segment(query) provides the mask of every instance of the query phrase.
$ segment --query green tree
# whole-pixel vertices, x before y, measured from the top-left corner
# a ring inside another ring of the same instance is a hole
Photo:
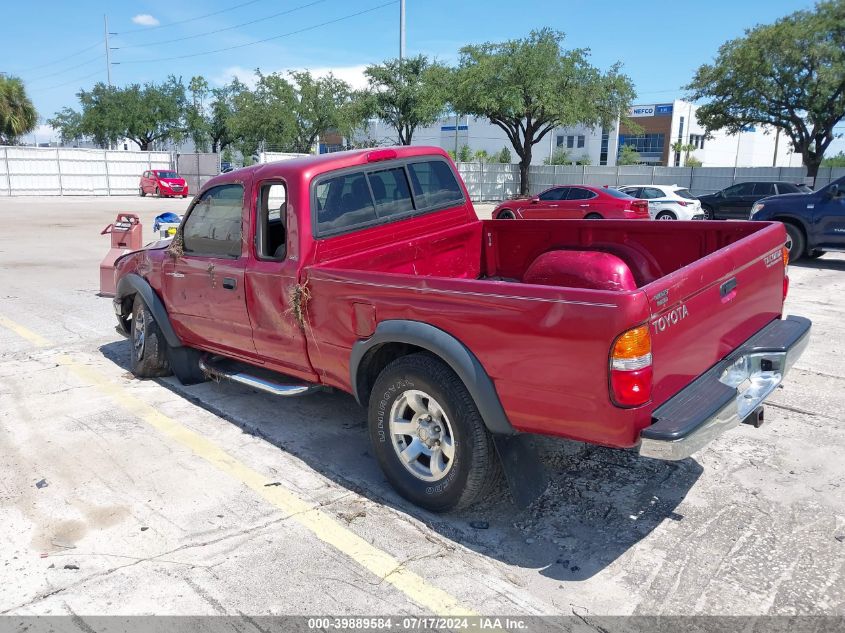
[[[363,117],[363,112],[357,100],[357,96],[346,82],[335,77],[330,73],[324,77],[314,78],[309,71],[294,71],[289,74],[293,81],[294,95],[294,115],[295,119],[293,152],[309,152],[319,138],[330,132],[335,132],[347,137],[351,136],[354,129],[360,125]]]
[[[470,162],[472,159],[472,152],[470,147],[465,144],[459,149],[457,156],[459,162]]]
[[[633,145],[624,145],[621,149],[617,161],[617,165],[638,165],[641,161],[641,157]]]
[[[13,144],[17,142],[18,138],[33,131],[37,125],[38,117],[35,107],[27,94],[23,83],[19,78],[0,75],[0,144]]]
[[[689,166],[690,153],[696,149],[695,145],[691,143],[685,143],[679,140],[671,145],[671,149],[675,152],[679,154],[684,154],[684,165]]]
[[[512,158],[510,150],[506,147],[503,147],[501,151],[498,154],[495,162],[506,164],[510,164],[512,162]]]
[[[685,166],[688,167],[697,168],[702,167],[703,164],[701,160],[693,156],[689,156],[685,162]]]
[[[144,150],[150,150],[155,141],[171,140],[177,142],[185,137],[186,91],[181,81],[172,76],[161,84],[148,83],[143,86],[136,84],[121,88],[98,83],[89,91],[83,90],[78,93],[82,113],[68,108],[63,109],[47,122],[58,129],[62,138],[90,137],[99,145],[104,147],[126,138],[133,140]]]
[[[473,155],[473,161],[483,163],[489,162],[490,157],[487,151],[483,149],[478,149]]]
[[[546,165],[566,165],[572,162],[566,149],[561,148],[557,148],[550,157],[545,158],[543,162]]]
[[[394,59],[386,61],[382,64],[368,66],[365,71],[369,86],[368,92],[363,96],[366,100],[368,115],[375,116],[384,121],[396,131],[400,145],[410,145],[415,131],[420,127],[433,124],[443,113],[447,102],[449,70],[443,65],[428,59],[424,54],[402,60]]]
[[[821,166],[826,167],[838,168],[845,167],[845,152],[840,151],[839,153],[830,157],[823,159]]]
[[[258,78],[255,89],[251,90],[244,84],[236,79],[231,84],[233,112],[229,123],[235,146],[244,156],[245,161],[259,150],[262,143],[288,150],[293,143],[296,121],[294,115],[295,100],[293,86],[281,75],[277,73],[266,75],[256,72]]]
[[[833,128],[845,115],[845,0],[832,0],[817,3],[814,9],[794,12],[770,25],[762,25],[746,31],[743,37],[731,40],[722,45],[714,62],[700,66],[688,88],[692,100],[708,100],[697,112],[698,121],[709,130],[724,129],[735,134],[750,124],[769,125],[783,131],[789,138],[795,151],[800,152],[809,176],[815,177],[825,152],[836,136]]]
[[[634,96],[633,86],[629,78],[621,73],[619,64],[614,65],[605,74],[588,62],[588,51],[582,49],[564,50],[561,45],[564,38],[562,33],[546,28],[533,31],[526,39],[467,46],[461,49],[460,60],[453,86],[453,106],[456,111],[486,117],[505,132],[520,160],[520,193],[527,194],[529,190],[528,170],[531,163],[533,146],[541,141],[555,127],[580,124],[610,126],[629,106]]]
[[[198,151],[205,151],[220,152],[232,142],[230,123],[233,112],[232,96],[233,90],[232,85],[210,89],[206,80],[202,77],[196,76],[191,79],[189,86],[190,99],[186,110],[186,124],[188,134],[192,139]]]
[[[583,166],[588,166],[592,164],[591,158],[587,155],[583,155],[582,157],[576,160],[576,165]]]

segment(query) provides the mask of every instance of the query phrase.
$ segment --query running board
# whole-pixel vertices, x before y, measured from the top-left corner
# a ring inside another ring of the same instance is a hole
[[[199,362],[199,368],[205,373],[214,378],[224,379],[256,389],[274,395],[284,397],[302,396],[324,390],[323,386],[305,383],[293,384],[287,384],[276,380],[286,378],[269,370],[244,364],[222,358],[202,358]]]

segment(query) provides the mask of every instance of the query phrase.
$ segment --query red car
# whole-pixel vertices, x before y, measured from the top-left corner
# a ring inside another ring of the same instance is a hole
[[[621,448],[637,447],[642,456],[672,460],[683,459],[741,420],[759,425],[759,406],[773,392],[808,342],[810,322],[797,316],[781,319],[787,287],[784,227],[780,222],[651,222],[567,220],[480,221],[447,153],[436,147],[408,146],[332,153],[252,166],[207,181],[188,209],[175,237],[124,255],[115,263],[115,309],[121,331],[131,339],[131,371],[140,378],[173,374],[186,383],[222,377],[280,397],[318,393],[328,386],[352,394],[367,408],[373,453],[399,493],[429,510],[450,510],[482,500],[503,467],[512,485],[530,478],[531,432]]]
[[[179,176],[175,171],[167,170],[149,170],[142,174],[139,186],[139,193],[142,198],[149,193],[158,196],[180,196],[185,199],[189,194],[189,188],[185,179]]]
[[[517,218],[532,219],[649,219],[648,203],[611,188],[582,185],[564,185],[552,187],[531,198],[508,200],[498,205],[491,216],[495,219],[513,219]]]

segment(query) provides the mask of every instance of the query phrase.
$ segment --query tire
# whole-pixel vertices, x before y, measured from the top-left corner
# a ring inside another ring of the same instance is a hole
[[[805,247],[806,241],[802,230],[796,225],[789,223],[783,223],[787,233],[787,238],[786,245],[789,251],[789,259],[790,263],[798,260],[805,255]]]
[[[704,220],[715,220],[715,215],[714,211],[712,207],[703,204],[701,208],[704,215]]]
[[[674,213],[667,211],[662,211],[656,215],[655,220],[678,220]]]
[[[602,216],[596,213],[590,213],[586,215],[584,219],[603,219]]]
[[[155,196],[157,197],[161,197],[161,195],[159,187],[156,187],[155,190]]]
[[[513,211],[509,209],[502,209],[497,216],[497,219],[517,219]]]
[[[167,344],[150,310],[139,295],[135,295],[130,326],[130,335],[131,371],[136,377],[147,378],[170,375],[171,371],[167,357]]]
[[[183,199],[187,198],[187,195],[183,195],[181,196]]]
[[[139,187],[139,193],[140,197],[144,197],[146,196],[146,192],[144,191],[143,187]]]
[[[441,512],[465,508],[482,499],[498,481],[501,469],[492,439],[471,396],[458,376],[441,360],[426,353],[418,353],[399,358],[386,366],[377,379],[371,393],[369,409],[369,433],[374,452],[387,479],[400,495],[415,504],[430,511]],[[407,460],[400,458],[400,450],[413,457]]]

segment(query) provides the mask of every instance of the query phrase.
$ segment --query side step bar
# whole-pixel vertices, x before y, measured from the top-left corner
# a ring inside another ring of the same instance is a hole
[[[304,383],[296,384],[286,384],[282,382],[277,382],[276,377],[282,380],[283,376],[265,369],[256,367],[253,373],[247,373],[254,369],[244,370],[250,366],[225,359],[219,359],[203,357],[199,362],[199,368],[211,377],[229,380],[276,396],[289,397],[306,395],[324,390],[323,386]]]

